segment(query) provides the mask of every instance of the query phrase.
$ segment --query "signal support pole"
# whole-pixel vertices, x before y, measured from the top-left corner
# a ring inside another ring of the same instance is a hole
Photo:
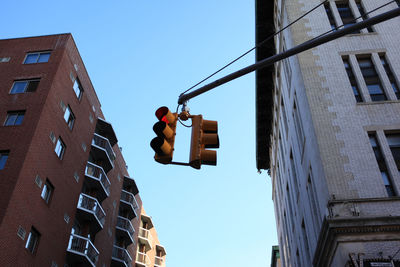
[[[400,8],[396,8],[392,10],[362,21],[350,26],[333,32],[322,36],[313,40],[308,41],[292,48],[284,52],[265,59],[226,76],[189,93],[180,95],[178,100],[178,104],[185,104],[188,100],[219,86],[254,71],[273,64],[278,61],[312,48],[336,39],[353,32],[376,24],[391,19],[400,15]]]

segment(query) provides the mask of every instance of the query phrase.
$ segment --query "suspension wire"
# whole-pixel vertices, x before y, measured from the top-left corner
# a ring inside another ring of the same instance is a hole
[[[399,248],[396,253],[392,256],[390,258],[392,261],[394,259],[396,255],[400,252],[400,248]]]
[[[329,1],[330,0],[325,0],[301,16],[297,19],[286,26],[277,32],[276,32],[265,39],[254,47],[249,50],[237,58],[218,70],[204,79],[188,89],[182,93],[180,94],[182,95],[191,90],[198,85],[202,83],[213,76],[229,66],[255,49],[263,44],[295,23],[322,5]],[[358,17],[350,21],[355,23],[357,19],[362,18],[392,3],[398,3],[399,0],[393,0],[389,2],[378,7],[363,14]],[[321,37],[338,29],[339,28],[344,26],[344,24],[340,25],[335,27],[335,28],[321,34],[307,41],[311,41]],[[179,122],[184,126],[190,128],[191,126],[186,125],[178,118]],[[178,114],[178,109],[181,104],[178,104],[176,111]],[[400,248],[399,250],[396,254],[400,252]]]
[[[268,37],[259,43],[254,47],[250,49],[241,55],[224,66],[213,73],[183,92],[183,93],[180,94],[182,95],[186,93],[194,88],[207,80],[223,70],[234,63],[248,54],[274,37],[300,20],[319,7],[329,1],[330,0],[325,0],[319,4],[305,13],[301,16],[283,28],[276,32],[272,34]]]
[[[356,22],[358,18],[363,18],[367,15],[376,11],[386,6],[400,0],[393,0],[376,8],[367,12],[362,15],[351,20],[350,22]],[[321,34],[307,41],[311,41],[314,40],[334,31],[335,31],[341,27],[345,26],[344,25],[345,24],[340,25],[335,27],[335,28]]]

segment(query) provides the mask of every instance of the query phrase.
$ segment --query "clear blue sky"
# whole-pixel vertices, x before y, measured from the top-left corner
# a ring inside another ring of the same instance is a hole
[[[254,46],[254,0],[153,1],[123,0],[117,1],[9,1],[0,3],[0,39],[62,33],[72,33],[102,105],[106,119],[112,123],[119,140],[131,176],[136,179],[146,211],[152,217],[160,239],[167,252],[167,267],[217,267],[270,266],[271,246],[277,244],[274,212],[271,197],[271,181],[265,172],[257,174],[255,159],[255,79],[252,73],[189,101],[189,106],[192,114],[202,114],[205,118],[218,121],[221,147],[218,151],[218,167],[204,166],[200,171],[187,167],[159,165],[153,159],[154,154],[149,145],[150,140],[155,136],[151,128],[156,121],[154,110],[164,105],[176,110],[178,94],[250,48]],[[178,127],[175,160],[187,161],[189,152],[189,129]],[[224,75],[254,62],[254,53],[229,68]]]

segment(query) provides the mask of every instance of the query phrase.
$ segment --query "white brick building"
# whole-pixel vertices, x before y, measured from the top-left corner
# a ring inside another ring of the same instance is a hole
[[[393,19],[349,35],[286,59],[269,68],[258,71],[256,75],[257,91],[257,168],[269,170],[273,186],[272,198],[274,202],[280,252],[283,266],[351,266],[362,261],[365,266],[391,266],[374,264],[400,258],[400,163],[400,16]],[[369,12],[391,1],[387,0],[352,0],[338,1],[330,0],[269,42],[257,49],[257,60],[271,55],[273,45],[277,52],[282,52],[339,26],[353,24],[356,17],[358,21],[398,7],[398,3],[393,2],[374,12]],[[257,0],[257,42],[263,41],[275,29],[279,30],[325,0]]]

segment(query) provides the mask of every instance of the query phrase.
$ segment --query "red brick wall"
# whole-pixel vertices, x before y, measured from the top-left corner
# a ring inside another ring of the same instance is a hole
[[[3,125],[8,110],[26,110],[23,123],[19,126],[0,127],[0,150],[10,149],[10,155],[5,168],[0,173],[0,266],[51,266],[52,260],[60,266],[64,266],[69,236],[73,225],[79,195],[82,189],[85,168],[89,155],[91,141],[95,129],[97,117],[104,118],[100,107],[100,103],[95,92],[71,35],[65,34],[30,38],[0,40],[0,57],[11,57],[10,62],[0,64],[0,125]],[[114,169],[107,174],[111,184],[111,195],[101,203],[106,215],[106,220],[103,230],[97,233],[94,244],[100,252],[98,266],[110,265],[115,231],[115,227],[123,179],[124,175],[129,176],[125,168],[126,164],[116,144],[114,150],[117,156]],[[9,95],[14,79],[35,78],[41,78],[37,92]],[[51,50],[52,54],[48,63],[31,64],[27,65],[22,64],[27,52]],[[49,206],[40,196],[42,189],[35,184],[36,175],[40,176],[44,184],[47,177],[55,187],[54,193]],[[36,252],[33,256],[25,248],[25,244],[32,225],[41,233],[40,243]],[[58,159],[54,151],[55,145],[50,139],[50,132],[54,133],[57,140],[60,135],[66,145],[66,150],[63,160]],[[60,101],[70,106],[76,118],[72,132],[62,117],[64,113],[60,105]],[[80,101],[74,96],[72,76],[78,76],[85,91]],[[18,237],[17,232],[19,225],[27,231],[24,241]],[[129,251],[134,261],[136,246],[131,245]],[[134,219],[135,235],[137,244],[138,220]],[[64,214],[70,218],[68,224],[64,219]],[[79,182],[74,177],[75,171],[79,176]],[[141,206],[141,197],[137,196],[139,205]],[[82,147],[83,143],[86,147],[86,152]],[[88,118],[93,117],[93,122]]]

